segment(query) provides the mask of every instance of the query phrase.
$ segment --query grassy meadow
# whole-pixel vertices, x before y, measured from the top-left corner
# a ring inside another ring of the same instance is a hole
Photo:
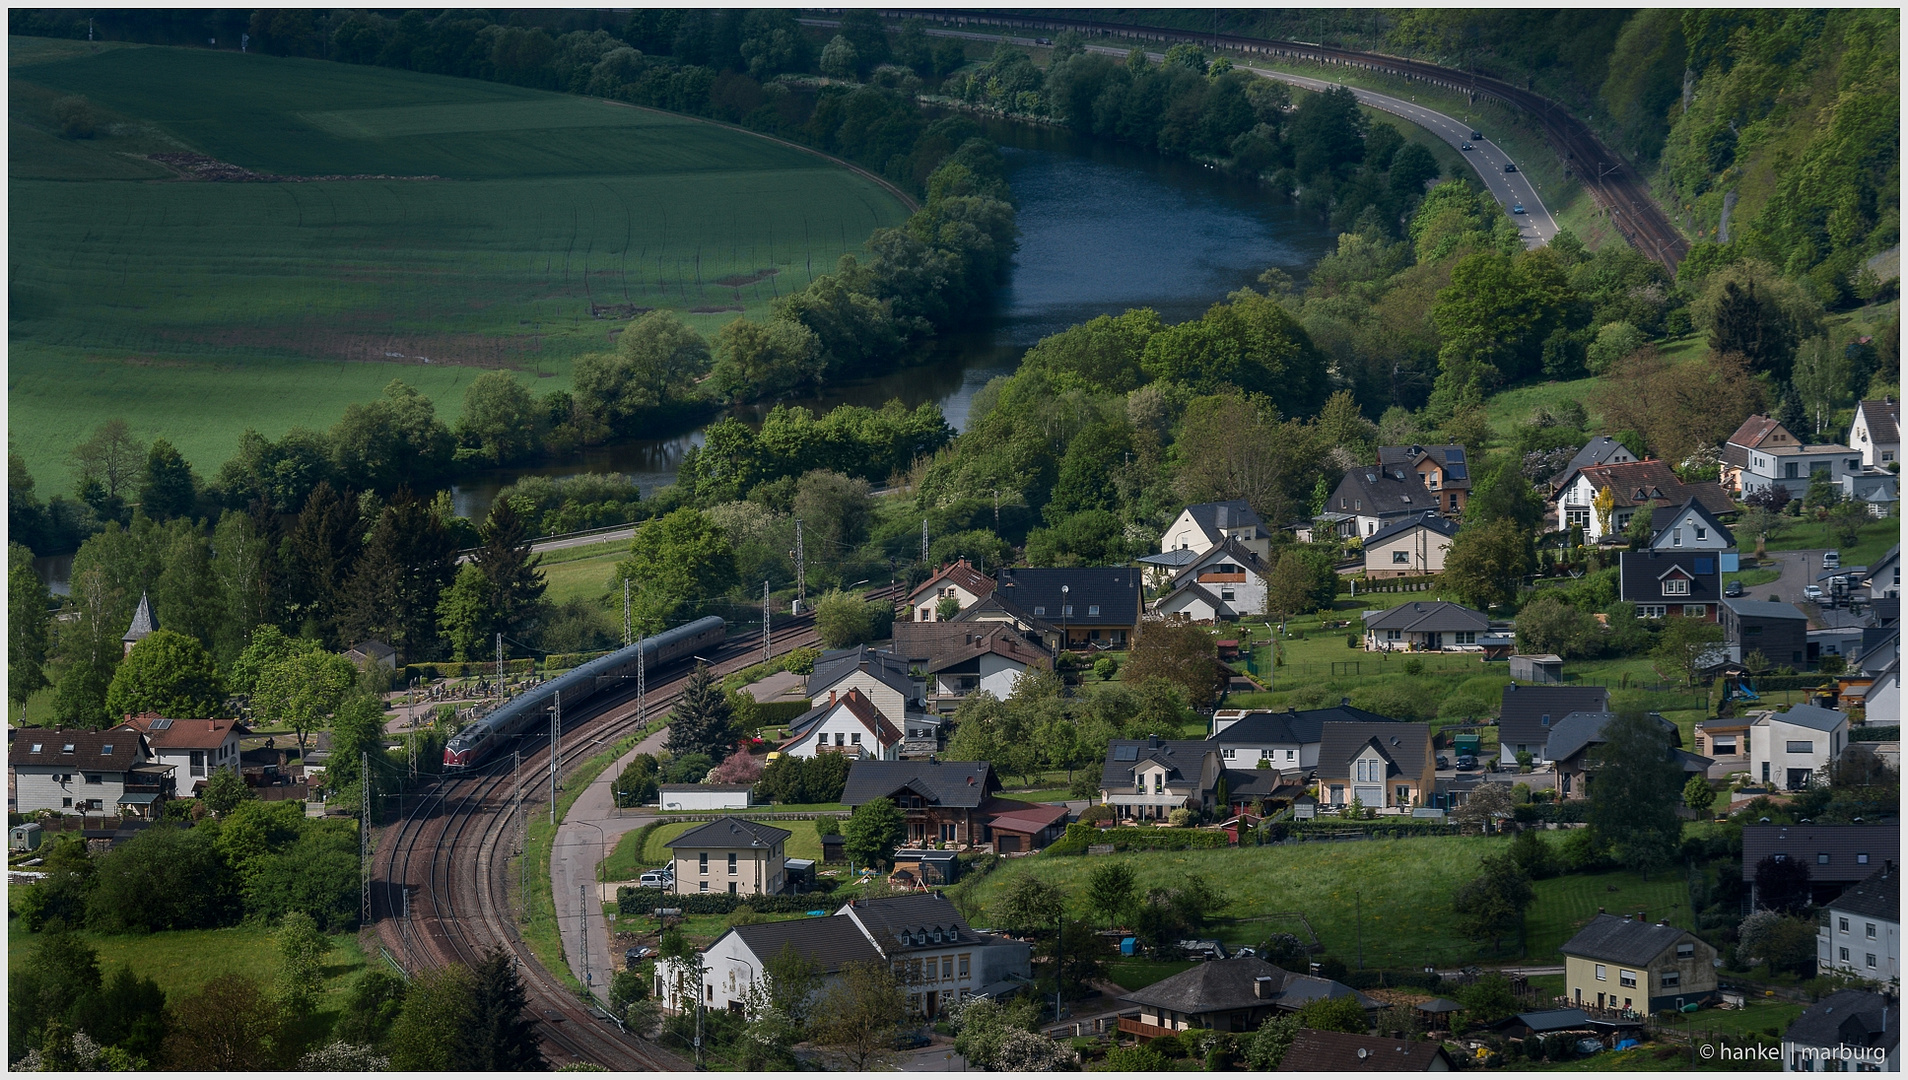
[[[590,99],[386,69],[188,49],[127,47],[88,52],[82,44],[15,38],[10,68],[11,430],[41,483],[65,489],[66,451],[81,433],[110,416],[125,416],[141,437],[169,437],[202,472],[216,468],[248,425],[275,437],[292,426],[329,427],[349,402],[371,398],[393,377],[418,385],[451,417],[478,369],[508,367],[528,381],[565,379],[574,356],[606,347],[633,310],[674,308],[705,332],[805,284],[879,226],[898,224],[907,210],[889,191],[816,155],[709,123]],[[193,153],[281,177],[359,177],[308,182],[226,183],[200,182],[146,158],[151,153]],[[84,141],[57,137],[53,102],[84,94],[98,111],[99,135]]]

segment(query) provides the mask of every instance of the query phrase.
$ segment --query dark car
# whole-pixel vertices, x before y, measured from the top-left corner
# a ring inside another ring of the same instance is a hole
[[[1484,138],[1481,132],[1475,130],[1470,132],[1469,137],[1474,140],[1480,140]]]
[[[1723,596],[1730,598],[1738,598],[1745,595],[1745,590],[1740,580],[1732,580],[1727,583]]]
[[[1462,143],[1460,149],[1463,151],[1470,151],[1475,149],[1474,145],[1468,141]]]
[[[644,959],[652,954],[652,947],[642,946],[627,949],[625,955],[626,968],[633,969]]]
[[[920,1031],[909,1031],[897,1035],[893,1044],[893,1049],[897,1051],[904,1051],[922,1048],[928,1046],[931,1040],[926,1034]]]
[[[1450,768],[1450,762],[1447,755],[1440,754],[1436,756],[1435,765],[1437,769],[1446,769]]]
[[[1516,173],[1518,170],[1514,163],[1507,163],[1504,167],[1504,171],[1507,173]]]
[[[1521,203],[1514,203],[1511,208],[1511,213],[1514,215],[1523,215],[1527,213],[1524,207]]]
[[[1465,771],[1476,770],[1478,767],[1478,759],[1472,755],[1460,755],[1456,760],[1456,768],[1460,771]]]

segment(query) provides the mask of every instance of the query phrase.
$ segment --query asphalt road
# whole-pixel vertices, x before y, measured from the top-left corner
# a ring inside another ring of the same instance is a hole
[[[1558,233],[1558,226],[1525,173],[1504,173],[1506,163],[1513,163],[1508,153],[1489,141],[1489,131],[1482,140],[1469,140],[1470,124],[1416,104],[1412,101],[1351,87],[1360,104],[1406,119],[1443,139],[1465,157],[1492,195],[1508,213],[1515,204],[1521,204],[1527,213],[1514,216],[1527,249],[1544,245]],[[1313,91],[1324,91],[1342,83],[1289,74],[1235,61],[1235,68]],[[1006,42],[1027,47],[1036,47],[1035,38],[931,28],[925,31],[930,36]],[[1086,45],[1088,51],[1123,57],[1130,50],[1110,46]],[[1164,52],[1146,51],[1149,61],[1163,60]],[[1467,140],[1476,144],[1472,152],[1460,149]],[[802,20],[820,25],[835,25],[829,20]]]

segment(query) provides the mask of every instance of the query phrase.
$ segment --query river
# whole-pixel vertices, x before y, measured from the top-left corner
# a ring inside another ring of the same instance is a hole
[[[1058,129],[1000,122],[987,125],[987,134],[1001,144],[1018,209],[1020,244],[1013,271],[988,318],[970,329],[944,336],[928,345],[924,362],[880,376],[845,382],[780,402],[822,412],[841,403],[877,407],[896,397],[909,406],[936,401],[956,430],[964,428],[972,396],[987,381],[1012,372],[1029,345],[1068,326],[1135,307],[1153,307],[1168,323],[1188,320],[1272,266],[1300,276],[1336,242],[1330,229],[1267,197],[1264,189],[1192,163],[1165,159],[1129,146],[1086,139]],[[454,505],[462,516],[482,518],[500,488],[522,476],[617,472],[631,475],[646,494],[673,481],[683,456],[702,439],[700,428],[599,446],[558,464],[490,471],[452,486]],[[760,419],[769,404],[735,410],[745,420]]]

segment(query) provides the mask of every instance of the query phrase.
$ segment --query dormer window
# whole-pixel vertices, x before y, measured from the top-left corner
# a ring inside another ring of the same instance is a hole
[[[1088,617],[1098,617],[1101,613],[1101,607],[1098,605],[1089,605],[1088,610]]]
[[[30,750],[30,754],[38,754],[42,752],[43,744],[37,743],[32,743]]]
[[[75,744],[71,743],[67,743],[62,746],[61,753],[74,753],[76,749]]]
[[[101,750],[101,756],[110,756],[113,754],[114,744],[103,744]]]

